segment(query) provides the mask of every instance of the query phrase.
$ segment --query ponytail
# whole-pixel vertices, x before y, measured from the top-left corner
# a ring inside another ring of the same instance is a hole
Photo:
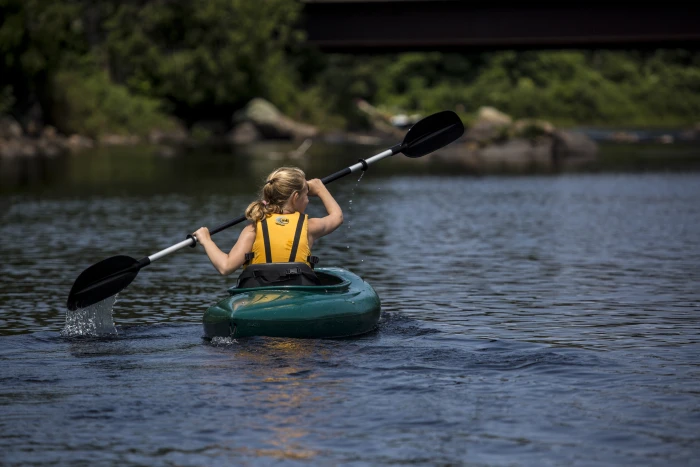
[[[263,220],[269,214],[281,214],[286,203],[295,192],[301,192],[306,184],[306,180],[304,172],[300,169],[293,167],[283,167],[274,171],[268,176],[266,181],[261,190],[261,194],[260,199],[250,203],[245,212],[245,217],[254,223]]]
[[[266,216],[268,214],[282,213],[282,206],[271,205],[264,200],[257,200],[250,203],[245,212],[245,217],[249,220],[253,222],[262,221]]]

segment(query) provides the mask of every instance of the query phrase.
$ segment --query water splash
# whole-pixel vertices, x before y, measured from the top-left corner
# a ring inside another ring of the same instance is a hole
[[[233,345],[238,343],[239,342],[235,339],[229,336],[227,337],[216,336],[211,339],[211,344],[214,346],[228,346]]]
[[[113,307],[116,302],[117,294],[85,308],[80,308],[74,311],[68,311],[66,315],[65,327],[61,330],[60,334],[64,337],[95,336],[117,336],[117,331],[113,320],[112,313]]]

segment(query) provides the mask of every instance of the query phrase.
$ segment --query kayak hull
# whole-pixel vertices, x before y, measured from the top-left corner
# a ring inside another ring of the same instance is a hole
[[[263,336],[301,338],[337,338],[363,334],[376,328],[380,314],[380,300],[371,285],[350,271],[340,268],[316,268],[315,272],[321,281],[321,286],[298,286],[294,285],[248,288],[230,288],[228,296],[206,310],[203,316],[205,338]]]

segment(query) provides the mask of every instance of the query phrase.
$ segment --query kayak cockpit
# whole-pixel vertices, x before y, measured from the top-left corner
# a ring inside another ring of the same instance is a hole
[[[258,279],[241,281],[241,279],[237,280],[237,285],[228,289],[228,291],[231,295],[258,290],[266,290],[273,289],[278,290],[321,291],[331,292],[347,290],[351,282],[348,278],[341,275],[335,274],[329,269],[322,269],[314,271],[315,279],[313,284],[300,274],[287,279],[284,275],[290,268],[277,268],[272,274],[274,278],[267,280]],[[297,263],[277,263],[288,265]]]

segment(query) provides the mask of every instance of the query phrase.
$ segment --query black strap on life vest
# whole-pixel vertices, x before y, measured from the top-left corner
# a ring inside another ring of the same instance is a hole
[[[302,230],[303,224],[304,224],[305,216],[300,211],[299,218],[296,229],[292,247],[290,253],[289,262],[293,262],[297,260],[295,259]]]
[[[309,255],[307,258],[307,261],[310,265],[313,270],[315,268],[315,264],[319,263],[320,259],[318,256]],[[244,265],[246,266],[250,265],[255,255],[253,252],[250,252],[245,254],[245,258]]]
[[[264,244],[266,259],[266,263],[272,263],[270,241],[267,222],[266,217],[261,224],[263,236]]]

